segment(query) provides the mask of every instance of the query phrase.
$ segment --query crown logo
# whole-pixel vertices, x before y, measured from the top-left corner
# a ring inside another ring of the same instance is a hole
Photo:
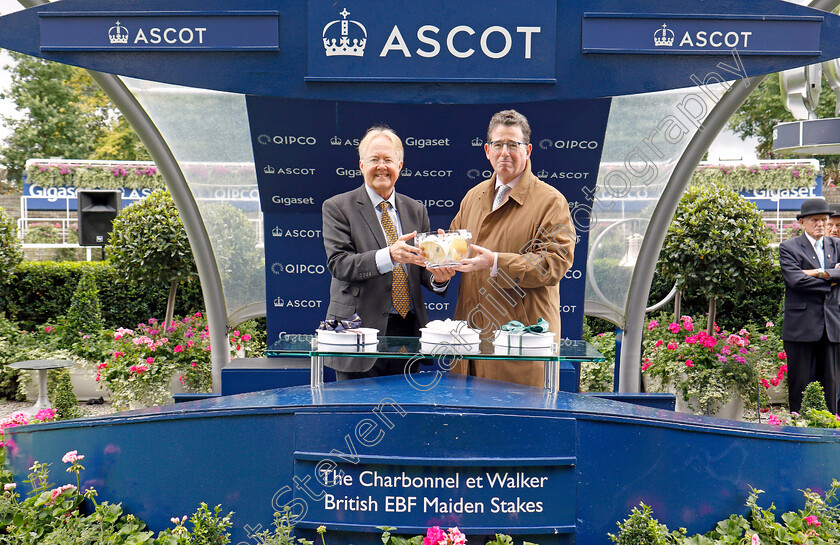
[[[345,19],[349,14],[345,7],[339,14],[342,16],[342,20],[336,20],[332,21],[325,26],[322,33],[323,42],[326,52],[326,56],[363,56],[367,38],[366,28],[359,22]],[[328,38],[328,32],[332,28],[330,35]]]
[[[661,28],[654,32],[654,45],[657,47],[663,47],[661,46],[671,47],[674,42],[674,32],[666,27],[668,25],[663,24]]]
[[[412,173],[412,172],[410,169],[406,168],[401,171],[401,176],[407,177],[411,177]]]
[[[279,226],[275,226],[272,230],[272,236],[275,237],[282,237],[282,230]]]
[[[484,143],[482,139],[478,137],[476,137],[476,138],[472,140],[471,145],[474,147],[479,147],[483,146]]]
[[[547,178],[548,176],[548,172],[544,169],[543,169],[537,173],[537,177],[540,178]]]
[[[282,308],[284,305],[284,300],[282,299],[278,296],[273,302],[273,304],[275,307]]]
[[[263,169],[265,174],[274,174],[275,172],[275,168],[270,165],[265,165],[267,166]]]
[[[127,44],[129,37],[129,31],[125,27],[119,26],[122,24],[118,21],[111,27],[108,32],[108,37],[111,44]]]
[[[334,136],[330,141],[331,145],[337,146],[341,145],[342,141],[340,137],[338,136]]]

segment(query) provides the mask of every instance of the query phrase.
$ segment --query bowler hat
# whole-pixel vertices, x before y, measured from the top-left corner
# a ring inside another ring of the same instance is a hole
[[[813,198],[805,200],[801,206],[800,213],[795,217],[798,220],[808,216],[819,215],[831,215],[833,212],[824,198]]]
[[[832,211],[830,217],[834,218],[836,217],[840,217],[840,204],[830,204],[829,207]]]

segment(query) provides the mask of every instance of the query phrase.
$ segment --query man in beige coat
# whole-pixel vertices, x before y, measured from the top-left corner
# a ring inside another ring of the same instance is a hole
[[[494,170],[493,176],[472,188],[464,198],[450,229],[470,229],[473,237],[472,256],[456,268],[462,275],[455,314],[456,319],[467,320],[472,327],[482,330],[482,338],[492,340],[493,332],[513,319],[530,326],[543,317],[558,340],[560,335],[560,302],[559,283],[573,262],[576,236],[566,198],[554,188],[538,179],[531,171],[530,127],[526,118],[513,109],[496,113],[490,120],[485,153]],[[463,360],[453,370],[463,374],[541,387],[545,384],[543,362]]]

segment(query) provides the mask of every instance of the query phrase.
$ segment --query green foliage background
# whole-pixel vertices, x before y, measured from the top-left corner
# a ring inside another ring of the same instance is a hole
[[[770,247],[770,236],[760,212],[752,204],[734,192],[715,185],[690,188],[682,198],[670,227],[660,254],[660,270],[667,279],[676,283],[681,292],[689,294],[698,293],[708,298],[724,296],[738,283],[751,282],[773,263]]]
[[[153,317],[163,318],[169,285],[140,286],[127,281],[118,274],[108,262],[23,262],[15,270],[10,283],[4,290],[0,290],[0,310],[4,311],[7,317],[18,322],[23,329],[31,330],[45,323],[56,323],[70,308],[73,295],[79,281],[86,271],[93,276],[102,306],[102,318],[106,328],[128,327]],[[204,308],[200,282],[196,280],[181,283],[175,311],[177,315],[187,315]]]
[[[135,134],[104,93],[83,69],[40,59],[10,51],[14,64],[6,67],[11,73],[11,87],[0,95],[15,104],[16,116],[2,116],[2,121],[11,132],[0,152],[0,160],[8,167],[8,180],[20,184],[26,160],[32,158],[50,158],[146,160],[150,157]]]

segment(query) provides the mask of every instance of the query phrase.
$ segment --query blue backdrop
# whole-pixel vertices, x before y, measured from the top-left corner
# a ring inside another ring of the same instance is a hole
[[[324,318],[329,300],[329,276],[321,231],[321,204],[332,196],[356,188],[364,182],[358,167],[358,142],[370,126],[383,123],[393,128],[405,143],[404,167],[395,189],[423,203],[428,209],[432,229],[448,227],[468,189],[493,174],[483,148],[490,116],[500,110],[513,107],[528,117],[532,130],[532,167],[536,175],[562,192],[569,202],[578,236],[574,265],[561,283],[562,336],[579,339],[582,333],[584,281],[588,243],[589,203],[597,176],[610,101],[603,99],[496,105],[411,105],[318,101],[248,97],[248,108],[262,209],[265,214],[265,238],[268,334],[271,342],[281,333],[311,333]],[[458,289],[451,289],[445,299],[429,294],[425,297],[431,319],[452,318]]]

